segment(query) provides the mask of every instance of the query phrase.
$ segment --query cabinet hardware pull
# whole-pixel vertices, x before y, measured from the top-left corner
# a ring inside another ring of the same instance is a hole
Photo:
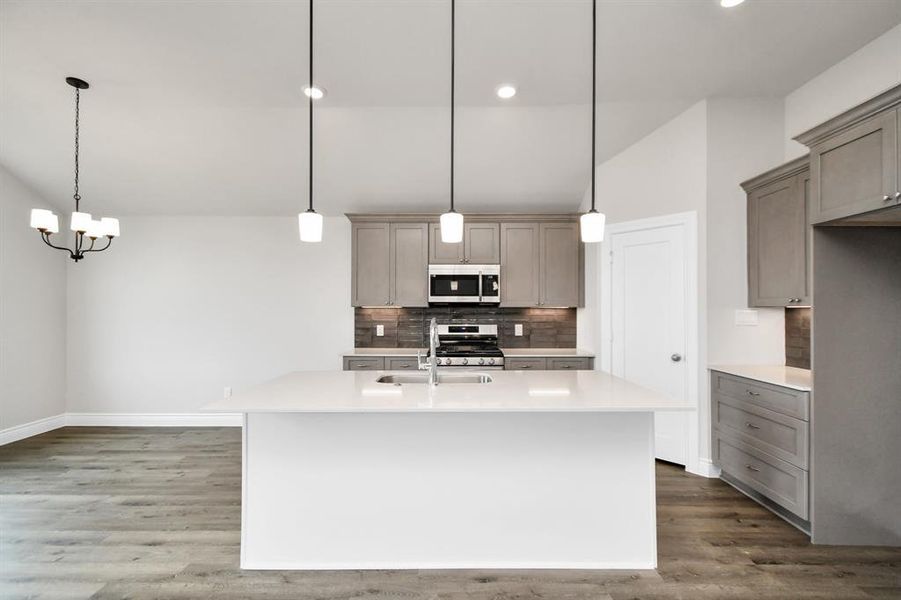
[[[891,195],[884,195],[883,198],[883,202],[888,202],[893,200],[895,198]]]
[[[894,196],[894,199],[897,200],[901,200],[901,191],[897,191]]]
[[[409,365],[407,364],[402,364],[401,363],[400,368],[404,369],[409,368]]]
[[[750,422],[746,422],[745,424],[747,428],[758,430],[756,429],[760,429],[760,427]]]
[[[526,369],[532,368],[531,367],[531,365],[522,365],[521,368]]]
[[[560,368],[564,369],[568,369],[572,368],[571,365],[560,365]]]
[[[746,469],[747,469],[754,472],[759,472],[760,470],[760,469],[752,465],[748,464],[747,466],[746,464]]]
[[[751,390],[746,390],[748,395],[753,396],[755,397],[761,395],[757,392],[755,392]]]
[[[369,364],[359,363],[355,365],[358,368],[369,368]]]

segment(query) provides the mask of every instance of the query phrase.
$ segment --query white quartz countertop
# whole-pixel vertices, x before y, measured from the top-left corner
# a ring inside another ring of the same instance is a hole
[[[812,391],[812,375],[810,370],[778,365],[712,365],[708,369],[754,380],[803,391]]]
[[[534,357],[582,357],[593,358],[595,354],[588,351],[576,348],[501,348],[505,357],[515,358]],[[422,350],[425,355],[428,349],[406,348],[382,348],[372,347],[370,348],[356,348],[347,352],[341,356],[416,356],[418,350]]]
[[[282,412],[349,413],[380,412],[639,412],[690,410],[691,406],[600,371],[513,371],[493,370],[484,372],[492,378],[491,383],[444,383],[432,388],[422,383],[396,385],[377,383],[376,379],[383,374],[411,375],[407,373],[383,371],[320,371],[294,372],[235,394],[229,398],[216,401],[203,408],[208,411],[235,413]]]
[[[505,357],[515,358],[538,357],[581,357],[592,358],[596,355],[591,352],[576,348],[501,348]]]

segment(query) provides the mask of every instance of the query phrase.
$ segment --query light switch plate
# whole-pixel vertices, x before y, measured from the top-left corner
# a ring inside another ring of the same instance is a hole
[[[514,325],[514,335],[517,336],[523,336],[523,325],[519,323],[518,323]]]
[[[224,389],[223,395],[224,399],[228,399],[231,397],[232,393],[232,388],[229,386],[225,386]]]
[[[735,311],[735,325],[742,326],[758,326],[758,310],[746,310],[742,309]]]
[[[384,325],[379,324],[377,325],[376,326],[376,336],[380,336],[378,337],[384,336]]]

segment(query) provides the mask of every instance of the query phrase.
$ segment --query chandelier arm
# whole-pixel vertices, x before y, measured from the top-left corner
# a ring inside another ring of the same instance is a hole
[[[41,232],[41,235],[43,242],[52,248],[69,252],[70,258],[74,258],[75,256],[71,249],[62,246],[58,246],[53,244],[49,241],[49,234],[46,232]]]
[[[101,252],[105,250],[110,247],[112,241],[111,237],[107,236],[107,241],[106,245],[101,248],[94,249],[94,240],[92,240],[91,246],[87,249],[81,253],[94,252]]]

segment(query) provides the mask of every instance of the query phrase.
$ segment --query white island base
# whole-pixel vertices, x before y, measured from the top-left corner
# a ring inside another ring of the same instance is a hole
[[[649,569],[656,567],[656,534],[653,411],[637,409],[559,412],[548,406],[536,411],[496,412],[397,411],[377,412],[245,412],[244,435],[241,567],[247,569],[388,569],[498,568]],[[576,384],[594,381],[589,376],[571,379]]]

